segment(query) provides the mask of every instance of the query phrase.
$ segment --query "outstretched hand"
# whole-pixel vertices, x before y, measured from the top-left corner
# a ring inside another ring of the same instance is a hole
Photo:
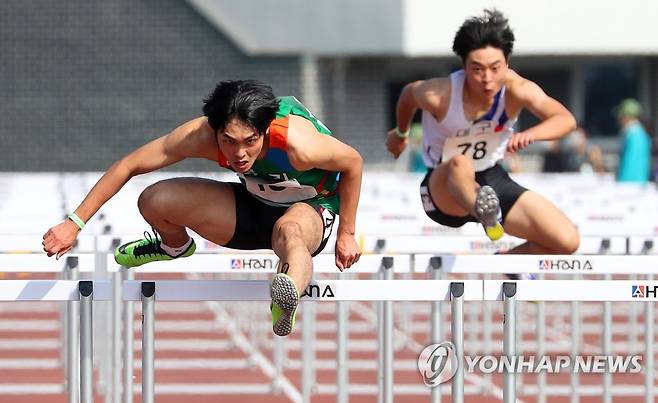
[[[70,251],[74,244],[80,229],[77,225],[67,218],[65,221],[49,229],[43,236],[43,250],[47,253],[48,257],[55,255],[57,260],[58,259],[69,251]]]
[[[398,135],[396,129],[393,129],[388,132],[386,143],[387,150],[392,154],[395,159],[399,158],[399,157],[406,147],[408,143],[408,138],[403,138]]]
[[[337,238],[335,250],[335,264],[341,272],[349,268],[359,260],[362,252],[354,237],[354,235],[346,233],[339,233]]]

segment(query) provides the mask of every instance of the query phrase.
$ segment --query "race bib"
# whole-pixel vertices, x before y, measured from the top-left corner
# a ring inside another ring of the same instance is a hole
[[[503,131],[495,132],[495,122],[489,121],[479,122],[468,128],[458,132],[456,136],[447,138],[443,146],[442,161],[445,162],[458,155],[465,155],[473,164],[476,172],[482,171],[495,165],[498,158],[498,152],[501,142]]]
[[[274,183],[270,183],[256,177],[244,176],[241,175],[240,178],[250,193],[260,198],[277,203],[282,203],[286,204],[311,199],[318,195],[316,189],[312,186],[302,185],[295,179],[288,179]]]

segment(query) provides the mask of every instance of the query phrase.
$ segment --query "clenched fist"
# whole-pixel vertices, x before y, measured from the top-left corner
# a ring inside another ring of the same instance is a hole
[[[397,159],[407,146],[408,142],[408,138],[403,138],[398,135],[396,129],[393,129],[388,132],[386,143],[387,150],[392,154],[395,159]]]
[[[58,259],[72,248],[74,244],[80,229],[75,223],[68,219],[65,220],[65,221],[49,229],[43,236],[43,243],[42,241],[43,248],[49,257],[56,255],[56,259]]]

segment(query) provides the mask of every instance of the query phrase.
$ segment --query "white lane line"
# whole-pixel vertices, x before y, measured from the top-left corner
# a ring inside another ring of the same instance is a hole
[[[44,384],[30,383],[28,384],[0,384],[0,395],[18,394],[22,395],[43,394],[61,394],[65,392],[65,387],[61,384]]]

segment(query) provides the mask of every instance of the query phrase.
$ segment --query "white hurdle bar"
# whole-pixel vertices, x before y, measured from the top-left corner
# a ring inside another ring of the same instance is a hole
[[[42,252],[40,253],[0,253],[0,272],[40,273],[59,273],[75,267],[78,272],[94,272],[95,262],[95,254],[67,254],[65,258],[58,261]]]
[[[524,255],[443,255],[420,254],[415,256],[414,272],[426,272],[431,266],[430,260],[437,260],[441,270],[446,273],[465,274],[515,274],[529,273],[540,274],[572,274],[593,275],[616,274],[626,275],[637,274],[656,274],[658,270],[658,256],[654,255]]]
[[[361,235],[359,239],[364,251],[372,251],[376,253],[395,253],[449,255],[464,253],[473,254],[490,254],[502,250],[508,250],[525,242],[523,239],[507,235],[495,242],[483,235]],[[576,254],[598,254],[604,251],[611,254],[623,255],[628,254],[631,241],[633,250],[638,252],[642,250],[647,251],[651,236],[633,238],[626,236],[589,236],[583,235],[580,240],[580,246]]]
[[[278,257],[272,253],[246,253],[242,254],[195,254],[187,258],[168,261],[152,262],[146,266],[129,269],[135,273],[230,273],[234,274],[247,273],[276,273]],[[409,255],[390,255],[369,254],[361,256],[358,262],[349,269],[349,273],[379,273],[383,257],[391,257],[395,273],[407,273],[411,271]],[[335,264],[335,258],[333,254],[320,254],[313,258],[313,272],[318,273],[327,273],[336,274],[340,273]],[[113,255],[107,255],[108,272],[117,272],[123,270],[114,260]]]
[[[69,401],[88,403],[93,403],[93,314],[92,301],[106,301],[112,298],[110,281],[39,280],[1,280],[0,285],[0,301],[66,301],[70,303],[80,302],[79,329],[79,362],[80,374],[77,373],[78,366],[72,361],[68,363],[67,383]],[[77,333],[69,335],[72,347],[76,347],[78,340]],[[74,356],[76,350],[70,349],[69,356]],[[71,317],[69,322],[74,322]]]
[[[331,295],[304,296],[301,302],[310,301],[452,301],[453,307],[452,323],[454,329],[463,329],[463,312],[462,307],[463,301],[482,300],[482,282],[478,280],[454,282],[446,280],[398,280],[394,281],[382,280],[330,280],[311,282],[322,290],[331,289]],[[155,300],[162,301],[270,301],[270,282],[265,280],[164,281],[125,281],[123,285],[123,301],[142,301],[144,314],[142,343],[145,352],[153,352],[155,339],[153,329],[153,309]],[[154,398],[154,362],[152,353],[143,354],[142,368],[145,374],[142,379],[142,390],[143,402],[152,403]],[[384,371],[384,389],[379,391],[383,403],[393,403],[393,371]],[[453,380],[453,390],[452,403],[463,403],[463,364]],[[457,331],[453,339],[460,364],[463,363],[463,337],[462,332]],[[388,362],[393,360],[392,343],[386,341],[381,347]],[[340,376],[339,380],[338,391],[348,385],[339,384],[346,381],[345,376]],[[392,361],[385,364],[392,367]]]

